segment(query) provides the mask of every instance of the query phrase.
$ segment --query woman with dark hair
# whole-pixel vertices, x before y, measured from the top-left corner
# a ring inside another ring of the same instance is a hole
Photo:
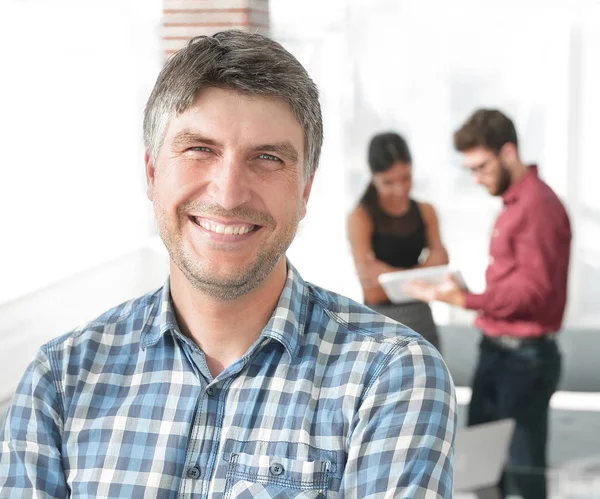
[[[371,181],[359,203],[350,214],[348,221],[348,235],[365,302],[371,308],[408,326],[423,336],[439,350],[439,341],[437,331],[429,305],[425,302],[417,301],[404,304],[392,304],[377,279],[380,274],[405,269],[448,264],[448,255],[441,241],[436,213],[432,205],[414,200],[410,197],[412,182],[412,159],[407,143],[401,136],[395,133],[383,133],[373,137],[369,145],[368,160],[372,176]]]

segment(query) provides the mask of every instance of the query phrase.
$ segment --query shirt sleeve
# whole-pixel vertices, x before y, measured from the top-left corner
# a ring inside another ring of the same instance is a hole
[[[349,439],[348,457],[341,485],[340,497],[349,498],[451,498],[453,487],[453,458],[456,421],[456,403],[453,383],[446,366],[435,349],[423,343],[412,342],[402,347],[402,354],[397,352],[367,391],[358,410]]]
[[[66,498],[71,495],[66,484],[61,461],[62,407],[57,392],[54,377],[46,354],[42,349],[29,366],[20,382],[5,420],[0,448],[0,498],[21,498],[25,497],[48,498]]]
[[[537,316],[547,306],[548,298],[554,291],[553,270],[562,260],[569,258],[570,238],[570,227],[565,213],[549,206],[529,211],[523,227],[514,242],[514,250],[515,266],[509,273],[497,282],[488,283],[486,291],[481,294],[465,293],[465,305],[467,309],[481,310],[488,316],[498,319],[526,319]]]

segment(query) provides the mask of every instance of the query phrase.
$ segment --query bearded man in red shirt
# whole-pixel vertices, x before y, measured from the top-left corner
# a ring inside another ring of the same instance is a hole
[[[526,499],[546,499],[546,480],[545,475],[549,401],[557,386],[560,375],[561,356],[556,341],[556,335],[561,327],[566,304],[571,235],[569,218],[563,205],[551,188],[539,178],[537,165],[526,166],[519,157],[517,134],[513,122],[499,110],[479,109],[454,133],[454,144],[475,181],[486,188],[492,196],[501,196],[504,208],[496,220],[491,239],[489,263],[486,272],[486,290],[478,295],[462,289],[452,278],[442,286],[415,283],[411,294],[426,301],[433,299],[478,312],[475,325],[482,333],[479,362],[475,372],[467,424],[474,425],[505,418],[516,419],[516,429],[510,446],[509,463],[502,485],[503,493],[507,493],[507,483]]]

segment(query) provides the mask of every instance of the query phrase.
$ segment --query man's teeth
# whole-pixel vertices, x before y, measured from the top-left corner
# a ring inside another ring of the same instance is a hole
[[[219,234],[232,235],[243,235],[248,233],[254,229],[254,225],[237,226],[232,226],[215,223],[204,220],[200,220],[196,219],[198,224],[205,229]]]

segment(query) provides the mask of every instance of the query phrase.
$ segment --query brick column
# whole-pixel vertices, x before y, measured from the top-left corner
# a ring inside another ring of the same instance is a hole
[[[269,35],[269,25],[268,0],[163,0],[164,12],[162,43],[164,53],[167,57],[185,45],[190,38],[200,35],[210,35],[226,29],[237,29]]]

